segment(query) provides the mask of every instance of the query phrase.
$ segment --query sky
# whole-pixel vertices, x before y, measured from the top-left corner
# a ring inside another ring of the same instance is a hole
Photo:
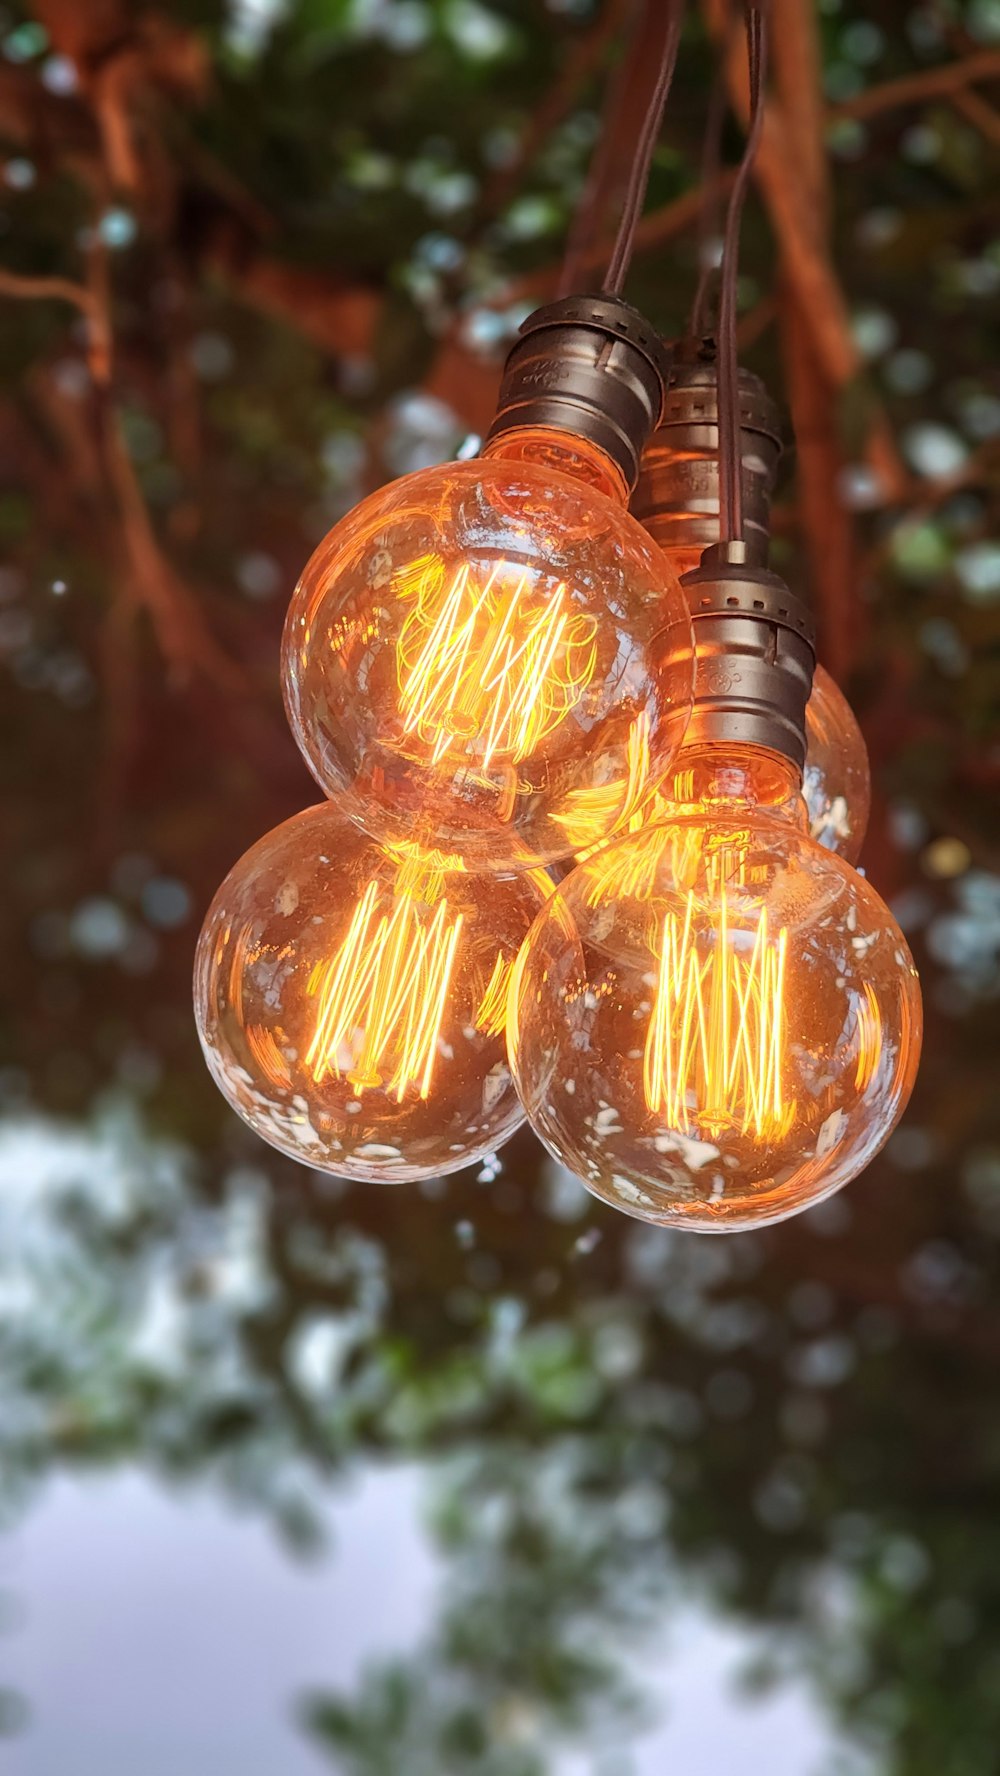
[[[331,1767],[293,1723],[294,1699],[310,1688],[350,1688],[367,1659],[415,1650],[432,1625],[440,1568],[421,1526],[424,1477],[416,1466],[369,1468],[358,1483],[329,1503],[330,1553],[318,1562],[296,1560],[257,1517],[236,1514],[202,1486],[174,1494],[135,1468],[53,1481],[2,1548],[0,1582],[16,1609],[4,1650],[5,1683],[27,1697],[31,1720],[9,1749],[7,1769],[21,1776],[293,1776],[317,1776]],[[697,1607],[680,1605],[663,1645],[649,1648],[641,1672],[664,1717],[634,1748],[633,1776],[663,1776],[664,1770],[767,1772],[767,1776],[809,1776],[826,1764],[836,1740],[805,1687],[790,1683],[764,1699],[750,1701],[737,1689],[737,1672],[759,1645],[749,1633],[713,1622]],[[596,1765],[591,1750],[555,1759],[553,1776],[590,1776]]]

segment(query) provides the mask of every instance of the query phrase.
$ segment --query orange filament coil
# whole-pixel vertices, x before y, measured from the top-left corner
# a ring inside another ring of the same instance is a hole
[[[740,859],[739,848],[726,848],[714,854],[707,851],[707,838],[703,827],[686,823],[645,827],[640,819],[630,845],[613,845],[589,859],[587,902],[593,908],[606,901],[622,898],[646,902],[654,897],[659,869],[668,860],[677,880],[684,884],[700,877],[706,881],[706,891],[710,893],[722,882],[724,872],[728,872],[727,879],[743,880],[746,863]]]
[[[863,997],[857,1005],[857,1037],[858,1053],[855,1086],[860,1091],[867,1090],[877,1071],[882,1057],[883,1045],[882,1018],[877,995],[870,982],[864,981],[863,986]]]
[[[569,792],[565,810],[554,817],[566,835],[567,846],[581,862],[610,837],[627,829],[633,830],[656,817],[653,807],[662,800],[655,793],[647,802],[650,767],[650,720],[646,711],[642,711],[630,725],[626,747],[626,777]]]
[[[359,898],[348,930],[332,961],[315,964],[307,990],[318,1002],[314,1034],[305,1058],[317,1085],[327,1076],[346,1076],[358,1097],[365,1089],[383,1086],[399,1103],[410,1086],[425,1100],[430,1092],[442,1025],[463,924],[462,915],[451,915],[445,899],[431,913],[427,903],[405,888],[392,896],[391,911],[384,911],[385,889],[372,879]],[[492,1034],[502,1029],[509,965],[499,954],[476,1018],[476,1026]]]
[[[380,912],[381,886],[373,879],[359,898],[348,932],[333,960],[315,966],[308,987],[318,1000],[315,1034],[305,1057],[317,1084],[330,1074],[346,1074],[358,1096],[364,1088],[384,1085],[400,1102],[407,1087],[417,1081],[421,1097],[428,1096],[454,958],[461,931],[461,916],[449,921],[447,903],[440,902],[429,922],[422,920],[417,904],[407,892],[396,896],[390,915]]]
[[[476,749],[477,761],[484,770],[496,761],[510,766],[528,757],[576,704],[593,678],[597,657],[597,619],[574,612],[564,583],[539,598],[525,572],[514,578],[507,563],[499,562],[481,582],[467,562],[449,577],[445,564],[437,555],[420,558],[397,582],[398,596],[412,602],[397,642],[397,671],[405,733],[417,735],[431,750],[431,763],[439,763],[455,742]]]
[[[506,1014],[509,984],[514,965],[513,960],[508,960],[498,953],[492,974],[476,1015],[476,1026],[489,1035],[502,1035],[506,1025]]]
[[[274,1085],[287,1088],[291,1086],[291,1071],[288,1061],[282,1053],[272,1029],[258,1023],[246,1023],[246,1039],[252,1055],[263,1076]]]
[[[656,997],[644,1052],[644,1089],[647,1106],[672,1128],[709,1136],[729,1127],[760,1138],[779,1138],[789,1127],[796,1108],[783,1100],[782,1061],[785,1029],[784,984],[788,932],[782,929],[774,940],[769,935],[766,908],[762,908],[750,951],[741,954],[732,940],[748,934],[730,931],[725,890],[719,899],[715,934],[706,956],[700,953],[694,929],[695,896],[688,894],[684,918],[669,912],[663,920],[656,983]]]

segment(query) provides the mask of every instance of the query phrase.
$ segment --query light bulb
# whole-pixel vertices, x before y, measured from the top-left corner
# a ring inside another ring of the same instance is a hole
[[[640,475],[631,506],[680,579],[698,569],[704,549],[719,541],[719,455],[717,366],[713,358],[681,358],[675,364],[661,421],[643,451]],[[819,843],[857,863],[870,813],[870,774],[865,744],[851,707],[831,676],[817,665],[806,713],[806,751],[802,788],[810,832]],[[740,368],[738,383],[743,534],[753,540],[760,560],[766,560],[769,543],[771,501],[781,453],[781,414],[760,378]],[[575,829],[584,836],[573,848],[578,858],[608,833],[589,831],[578,818]],[[644,817],[655,820],[666,812],[664,800],[653,795],[648,798]],[[634,823],[635,805],[618,815],[616,831]]]
[[[871,798],[871,779],[866,745],[849,703],[829,673],[817,665],[805,714],[805,756],[800,794],[807,829],[816,842],[856,865],[867,829]],[[574,857],[583,862],[607,839],[672,818],[678,812],[672,800],[672,779],[651,783],[648,756],[642,752],[642,731],[635,732],[625,778],[596,790],[570,795],[560,819]]]
[[[828,672],[818,664],[806,712],[806,756],[803,771],[802,796],[806,807],[809,832],[822,845],[856,864],[860,854],[868,823],[871,801],[871,777],[866,745],[849,702]]]
[[[195,1018],[210,1071],[228,1102],[263,1139],[311,1167],[362,1180],[393,1182],[447,1173],[498,1147],[523,1119],[503,1050],[505,1001],[512,961],[550,886],[531,873],[477,878],[448,857],[403,846],[392,854],[369,840],[332,804],[321,804],[293,817],[261,839],[235,865],[216,895],[199,939],[195,972]]]
[[[572,872],[539,915],[517,962],[508,1019],[510,1061],[530,1121],[549,1150],[597,1195],[640,1219],[710,1232],[748,1228],[783,1219],[830,1194],[856,1176],[883,1144],[905,1107],[918,1065],[922,1007],[913,962],[895,921],[867,881],[803,830],[796,771],[785,759],[761,749],[732,747],[682,753],[671,794],[678,817],[614,841]]]
[[[390,845],[417,832],[476,867],[532,867],[568,854],[565,819],[580,796],[605,796],[604,832],[615,822],[638,749],[650,771],[666,770],[682,737],[691,699],[690,622],[677,581],[625,505],[624,488],[604,453],[551,436],[514,433],[501,437],[483,459],[417,472],[371,496],[328,535],[306,568],[289,609],[283,649],[286,702],[292,730],[316,778],[372,836]]]

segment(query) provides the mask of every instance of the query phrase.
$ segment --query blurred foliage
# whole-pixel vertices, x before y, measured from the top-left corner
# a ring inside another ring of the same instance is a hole
[[[929,1034],[909,1118],[862,1181],[810,1217],[753,1238],[704,1243],[639,1229],[580,1195],[524,1135],[483,1173],[419,1190],[365,1191],[296,1171],[234,1123],[202,1070],[190,1013],[190,964],[201,909],[238,852],[315,794],[281,718],[276,659],[285,596],[328,524],[384,477],[446,456],[485,420],[503,348],[558,260],[596,134],[606,55],[522,160],[533,122],[599,17],[588,0],[301,0],[89,8],[51,3],[0,11],[0,219],[8,271],[107,289],[114,365],[104,378],[82,313],[53,298],[5,301],[0,353],[2,775],[4,840],[0,1297],[4,1506],[18,1511],[53,1465],[138,1459],[250,1500],[304,1551],[316,1542],[318,1490],[366,1454],[427,1459],[450,1576],[436,1630],[416,1660],[372,1670],[358,1695],[304,1698],[303,1721],[350,1775],[545,1776],[561,1737],[627,1736],[642,1723],[629,1654],[668,1612],[679,1572],[720,1610],[759,1624],[772,1651],[758,1676],[805,1668],[860,1750],[887,1776],[991,1776],[1000,1739],[1000,1131],[996,1031],[1000,914],[997,858],[1000,415],[1000,65],[951,97],[933,94],[852,118],[859,93],[1000,46],[997,0],[821,5],[836,262],[865,369],[840,400],[843,483],[828,492],[853,512],[863,611],[852,679],[879,787],[866,865],[906,927],[924,978]],[[694,14],[649,193],[655,212],[697,182],[711,53]],[[773,236],[756,207],[747,216],[743,290],[752,365],[782,390]],[[667,333],[682,328],[697,272],[695,229],[638,254],[628,292]],[[873,403],[884,408],[911,477],[902,497],[884,504],[861,454]],[[791,450],[777,513],[776,557],[801,582],[811,574]]]

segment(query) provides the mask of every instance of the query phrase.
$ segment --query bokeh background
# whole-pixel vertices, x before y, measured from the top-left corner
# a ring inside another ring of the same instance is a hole
[[[553,290],[625,30],[653,31],[657,7],[610,0],[51,0],[0,7],[0,635],[3,804],[0,1185],[0,1725],[19,1776],[321,1776],[642,1776],[667,1769],[992,1776],[1000,1742],[1000,871],[998,696],[1000,597],[1000,7],[997,0],[775,0],[773,109],[744,233],[742,350],[790,412],[774,559],[815,600],[826,662],[852,693],[871,748],[877,799],[863,864],[904,925],[923,975],[928,1028],[922,1071],[906,1121],[864,1178],[821,1209],[768,1233],[707,1242],[641,1227],[591,1201],[524,1136],[477,1171],[421,1188],[352,1188],[284,1163],[229,1114],[201,1066],[189,1007],[193,942],[215,884],[250,841],[316,795],[282,720],[276,659],[284,606],[300,566],[327,526],[386,477],[445,458],[487,423],[500,359],[524,313]],[[681,330],[713,221],[700,200],[702,134],[723,7],[692,5],[628,293],[668,334]],[[605,157],[605,212],[613,214],[650,59],[640,55]],[[575,252],[589,282],[600,274],[607,218],[595,200],[577,226]]]

